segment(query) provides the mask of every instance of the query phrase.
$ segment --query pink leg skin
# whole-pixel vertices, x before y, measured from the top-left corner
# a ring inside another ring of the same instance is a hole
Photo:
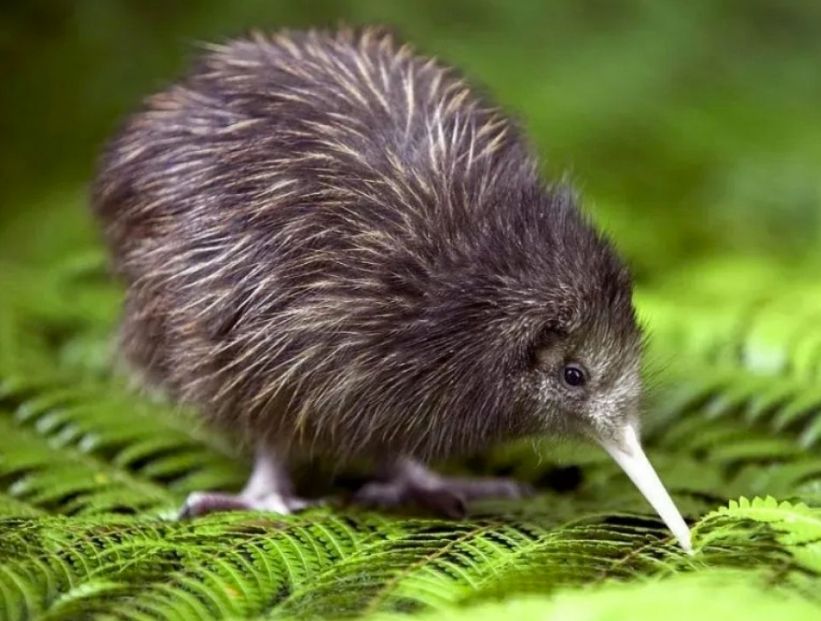
[[[400,458],[391,464],[386,470],[385,480],[371,482],[363,486],[354,496],[354,503],[375,507],[393,507],[405,505],[414,505],[447,517],[460,518],[466,516],[466,505],[468,501],[485,498],[500,498],[515,499],[529,495],[532,491],[530,487],[509,479],[499,478],[477,478],[445,477],[432,472],[419,462],[409,458]]]
[[[249,510],[257,510],[268,511],[280,514],[288,514],[305,508],[311,503],[294,495],[286,472],[282,464],[269,449],[258,449],[253,471],[244,489],[237,494],[217,492],[192,492],[187,498],[180,512],[180,518],[185,519],[220,511]]]

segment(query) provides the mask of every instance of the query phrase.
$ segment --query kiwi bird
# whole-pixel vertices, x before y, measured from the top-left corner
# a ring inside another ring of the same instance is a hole
[[[426,468],[429,460],[480,449],[503,440],[532,435],[585,437],[601,444],[633,480],[685,548],[690,548],[688,529],[642,451],[638,436],[642,334],[634,313],[630,274],[610,243],[579,210],[577,197],[565,183],[543,181],[534,155],[516,124],[451,68],[419,54],[384,29],[366,28],[250,35],[206,48],[186,77],[152,97],[126,123],[105,149],[94,186],[92,203],[126,292],[120,340],[124,357],[148,384],[161,388],[175,401],[193,405],[209,423],[238,435],[256,450],[255,467],[246,487],[238,494],[210,491],[191,493],[182,511],[187,517],[224,509],[263,509],[286,513],[306,506],[289,485],[288,464],[295,456],[316,455],[332,459],[371,458],[380,475],[357,492],[355,499],[382,507],[413,502],[453,515],[477,497],[520,495],[523,487],[504,479],[447,478]]]

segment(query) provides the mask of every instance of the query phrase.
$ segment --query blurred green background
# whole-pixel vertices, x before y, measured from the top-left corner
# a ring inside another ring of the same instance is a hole
[[[585,202],[631,260],[639,279],[647,279],[700,256],[727,253],[776,257],[788,265],[817,259],[821,218],[821,1],[771,2],[756,0],[665,2],[649,0],[571,0],[561,2],[482,0],[390,2],[359,0],[313,2],[184,0],[30,0],[0,3],[0,258],[27,263],[57,259],[91,243],[94,233],[85,208],[85,194],[101,144],[143,96],[168,84],[186,67],[198,41],[225,39],[248,30],[371,22],[390,23],[421,49],[459,66],[525,123],[550,175],[569,173],[585,196]]]

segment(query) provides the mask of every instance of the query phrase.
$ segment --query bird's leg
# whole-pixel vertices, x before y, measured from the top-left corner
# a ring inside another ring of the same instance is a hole
[[[519,498],[530,493],[530,488],[513,480],[502,478],[485,478],[445,477],[431,471],[418,461],[404,457],[389,463],[385,468],[380,479],[366,484],[354,495],[354,502],[370,506],[387,507],[412,504],[449,517],[463,517],[466,512],[466,503],[472,500],[487,498]]]
[[[294,495],[290,480],[283,464],[268,446],[257,449],[253,472],[242,491],[237,494],[217,492],[192,492],[187,498],[180,512],[180,518],[188,518],[219,511],[244,510],[260,510],[283,514],[288,514],[308,507],[309,502]]]

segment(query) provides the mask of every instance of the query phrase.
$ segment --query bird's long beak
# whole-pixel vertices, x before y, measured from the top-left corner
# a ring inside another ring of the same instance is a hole
[[[635,427],[628,423],[623,429],[620,436],[605,439],[597,438],[598,441],[628,476],[666,524],[684,550],[692,555],[692,547],[689,529],[645,454],[642,447]]]

